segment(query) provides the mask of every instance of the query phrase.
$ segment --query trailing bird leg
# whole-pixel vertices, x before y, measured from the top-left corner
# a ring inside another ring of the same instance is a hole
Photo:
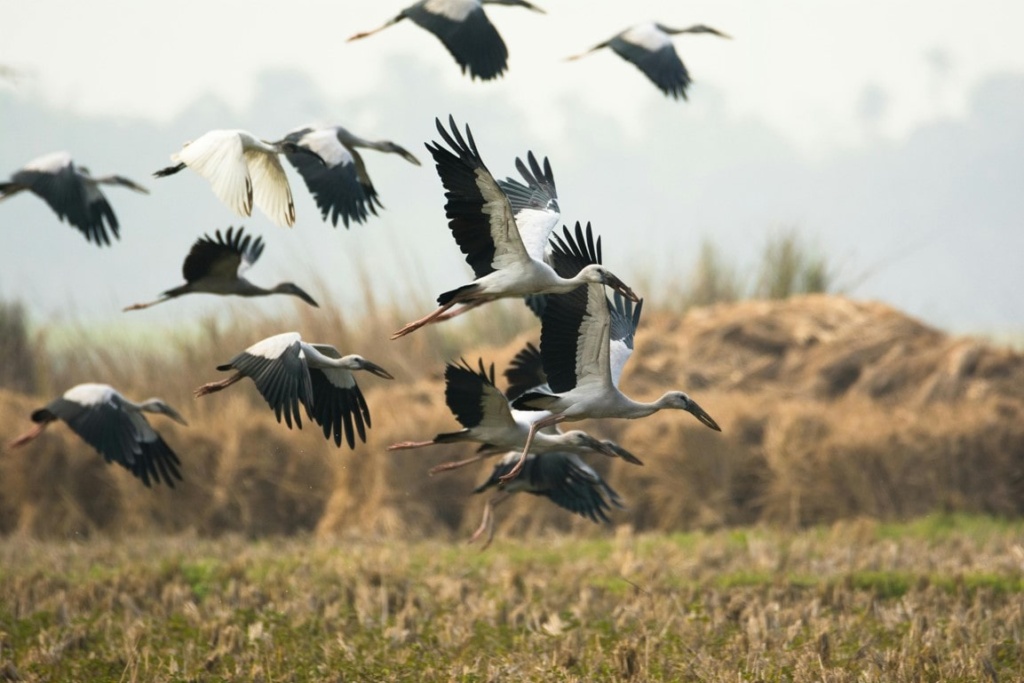
[[[435,318],[434,322],[440,322],[449,320],[479,306],[490,301],[490,299],[481,299],[468,302],[456,310],[448,312]]]
[[[8,447],[13,449],[23,445],[34,439],[40,435],[50,423],[50,421],[43,421],[35,425],[32,429],[9,442]]]
[[[144,309],[156,304],[164,302],[168,300],[168,297],[164,297],[150,302],[144,303],[139,303],[128,306],[122,309],[124,312]]]
[[[165,177],[177,173],[186,168],[186,163],[179,163],[173,166],[166,167],[157,171],[152,174],[156,177]]]
[[[387,28],[404,18],[401,14],[376,29],[358,33],[349,37],[346,42],[350,42],[370,36]]]
[[[391,335],[390,339],[394,340],[404,336],[426,325],[436,321],[447,311],[458,302],[452,301],[441,306],[431,313],[424,317],[416,321],[409,323]]]
[[[390,451],[395,450],[413,449],[433,445],[437,443],[434,439],[429,441],[410,441],[398,442],[388,446],[386,450]]]
[[[490,455],[490,453],[484,453],[475,455],[469,458],[457,461],[452,461],[440,464],[430,469],[427,473],[431,476],[441,472],[453,470],[479,461],[484,458]]]
[[[205,384],[194,390],[194,395],[197,399],[202,396],[222,390],[244,378],[243,374],[239,372],[234,375],[226,379]]]
[[[506,474],[499,478],[502,483],[507,483],[516,478],[523,469],[527,454],[529,451],[536,433],[542,429],[558,424],[566,419],[565,414],[553,414],[532,423],[526,441],[524,448],[515,466]]]
[[[481,552],[491,545],[494,535],[494,517],[493,512],[495,507],[509,498],[511,494],[506,491],[502,491],[491,498],[485,505],[483,516],[481,523],[468,542],[471,543],[476,541],[486,529],[488,533],[487,540],[481,548]]]

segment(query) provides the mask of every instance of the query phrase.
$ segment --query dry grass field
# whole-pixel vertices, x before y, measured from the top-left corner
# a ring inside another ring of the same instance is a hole
[[[679,534],[635,534],[626,526],[591,541],[554,534],[519,540],[500,539],[484,553],[460,543],[357,537],[315,539],[307,536],[250,541],[232,535],[215,540],[157,535],[56,542],[9,538],[0,544],[0,680],[45,681],[510,681],[943,681],[1015,681],[1024,678],[1024,523],[938,514],[911,524],[894,525],[862,520],[792,532],[753,528]]]

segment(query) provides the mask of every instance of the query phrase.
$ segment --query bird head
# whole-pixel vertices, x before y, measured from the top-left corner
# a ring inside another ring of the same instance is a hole
[[[392,380],[395,378],[390,373],[380,366],[358,355],[353,354],[346,356],[342,359],[348,362],[348,368],[355,370],[363,370],[369,372],[374,375],[386,379]]]
[[[673,391],[665,394],[659,402],[663,408],[671,408],[684,410],[692,414],[704,425],[716,431],[721,431],[720,427],[714,419],[692,399],[686,393],[679,391]]]
[[[606,443],[595,438],[580,430],[572,430],[566,432],[561,435],[561,439],[564,443],[564,446],[569,447],[576,452],[585,451],[597,452],[610,457],[618,457],[618,454]]]
[[[315,307],[319,307],[318,303],[307,293],[295,284],[288,282],[277,285],[274,289],[275,292],[289,294],[297,297],[309,304]]]
[[[628,286],[609,270],[603,266],[598,264],[591,264],[582,269],[579,274],[580,278],[587,282],[605,285],[620,293],[627,298],[634,302],[640,302],[639,297]]]

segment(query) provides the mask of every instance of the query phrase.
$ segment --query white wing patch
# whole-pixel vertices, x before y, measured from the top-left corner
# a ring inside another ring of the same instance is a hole
[[[244,157],[252,179],[253,197],[256,205],[279,226],[291,227],[295,220],[295,210],[292,195],[287,177],[276,153],[253,150],[245,150]]]
[[[252,184],[244,155],[241,137],[237,131],[227,130],[213,130],[188,144],[178,153],[172,156],[172,160],[181,162],[209,181],[216,196],[240,216],[251,216],[253,201]]]
[[[609,387],[612,383],[609,362],[610,316],[603,284],[592,283],[587,285],[587,311],[581,322],[578,334],[576,365],[577,387],[596,384],[604,388]]]
[[[656,52],[667,45],[672,44],[669,36],[657,28],[654,23],[645,23],[634,26],[628,29],[621,34],[621,38],[625,41],[652,52]]]
[[[63,394],[63,398],[74,403],[85,406],[97,406],[111,401],[116,392],[111,386],[103,384],[93,383],[84,383],[75,386],[69,389]]]
[[[262,340],[247,348],[244,352],[251,355],[269,359],[275,359],[280,357],[288,347],[295,343],[301,341],[301,337],[299,333],[295,332],[286,332]]]
[[[340,389],[349,389],[356,385],[356,382],[353,373],[349,370],[344,368],[322,367],[316,368],[323,374],[332,385]]]
[[[560,220],[560,213],[556,211],[528,208],[520,210],[516,217],[516,222],[524,247],[531,258],[537,261],[546,262],[549,237]]]
[[[340,142],[334,130],[330,128],[314,130],[302,136],[298,144],[318,154],[326,163],[331,168],[353,162],[352,156],[349,152]]]
[[[509,201],[494,179],[486,169],[481,168],[476,170],[476,183],[486,203],[482,208],[482,212],[488,217],[491,237],[495,247],[495,255],[491,265],[496,270],[507,269],[514,265],[527,263],[531,260],[518,231]]]
[[[34,159],[26,164],[22,169],[28,171],[34,171],[48,173],[56,173],[65,168],[71,165],[72,161],[70,154],[65,151],[60,151],[47,154]]]
[[[481,0],[426,0],[423,7],[427,12],[447,18],[456,22],[462,22],[473,10],[481,7]]]
[[[624,367],[632,354],[633,350],[627,346],[623,340],[614,340],[610,342],[609,355],[611,378],[612,383],[615,387],[619,387],[620,378]]]

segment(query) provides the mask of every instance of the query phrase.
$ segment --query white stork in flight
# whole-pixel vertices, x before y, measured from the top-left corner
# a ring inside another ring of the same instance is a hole
[[[219,230],[215,232],[216,240],[207,235],[197,240],[193,245],[183,264],[182,273],[187,283],[163,292],[160,298],[147,303],[140,303],[125,307],[125,311],[143,309],[182,295],[192,293],[207,293],[221,295],[236,295],[248,297],[261,296],[281,293],[295,296],[315,307],[319,305],[310,295],[293,283],[283,282],[270,289],[265,289],[242,277],[242,273],[250,267],[259,259],[264,247],[261,236],[252,241],[251,235],[245,235],[241,226],[235,233],[230,226],[223,236]]]
[[[170,156],[175,165],[156,171],[154,177],[167,177],[188,167],[210,182],[215,195],[238,215],[246,217],[251,216],[253,203],[276,224],[285,227],[293,226],[295,219],[295,210],[290,186],[278,155],[283,154],[305,154],[325,163],[315,152],[289,141],[270,142],[259,139],[247,131],[218,129],[207,132],[195,140],[186,143],[180,151]]]
[[[509,398],[498,389],[495,382],[493,364],[488,369],[480,359],[476,370],[464,360],[458,363],[448,363],[445,369],[445,402],[463,428],[459,431],[442,433],[427,441],[408,441],[392,444],[387,450],[403,450],[448,443],[475,442],[482,444],[476,455],[466,460],[444,463],[431,469],[430,474],[457,468],[479,460],[489,455],[523,447],[530,432],[530,414],[511,410]],[[578,429],[563,433],[554,429],[537,432],[530,449],[535,452],[563,451],[576,453],[597,452],[610,457],[621,457],[634,464],[643,464],[636,457],[611,442],[601,441]]]
[[[529,453],[519,475],[507,483],[503,478],[519,462],[519,451],[511,451],[496,464],[489,478],[482,484],[474,489],[474,493],[480,493],[494,486],[499,490],[485,505],[482,522],[469,541],[474,542],[486,531],[488,535],[482,549],[487,549],[494,536],[493,512],[496,507],[516,493],[521,492],[546,497],[560,507],[596,522],[611,523],[606,513],[613,507],[624,510],[624,505],[618,493],[591,467],[580,459],[576,454],[563,452]]]
[[[436,36],[444,45],[460,66],[463,74],[468,70],[472,79],[490,80],[501,76],[507,68],[508,51],[501,37],[484,12],[483,4],[495,4],[521,6],[543,14],[542,9],[524,0],[422,0],[404,9],[395,17],[376,29],[355,34],[349,38],[349,42],[370,36],[407,18]]]
[[[541,352],[549,387],[528,391],[512,402],[514,409],[550,411],[548,415],[533,422],[518,465],[503,476],[509,481],[518,474],[537,432],[565,421],[610,417],[630,419],[645,417],[663,409],[678,409],[688,411],[707,427],[722,431],[714,419],[683,391],[669,391],[653,402],[638,402],[624,395],[618,388],[621,373],[633,350],[633,343],[642,307],[642,301],[635,306],[616,293],[614,305],[607,299],[604,288],[597,285],[587,285],[567,294],[548,296],[542,319]],[[581,227],[576,224],[577,239],[573,243],[569,229],[565,229],[566,241],[555,238],[554,259],[558,270],[575,268],[577,263],[593,257],[582,250],[584,243]]]
[[[436,162],[437,171],[447,192],[446,212],[452,234],[476,276],[475,281],[438,295],[436,310],[392,333],[392,340],[404,336],[425,325],[447,319],[483,304],[502,298],[569,292],[584,284],[607,285],[634,301],[639,300],[631,289],[597,260],[579,264],[577,272],[561,274],[543,260],[548,237],[559,218],[557,201],[551,201],[544,208],[514,209],[506,193],[484,165],[467,125],[464,139],[450,116],[450,135],[436,119],[437,130],[453,152],[436,143],[427,147]],[[553,194],[553,179],[550,175],[550,166],[545,164],[550,186]],[[449,314],[449,309],[460,304],[461,308]]]
[[[336,445],[340,447],[343,434],[350,448],[355,448],[355,434],[365,443],[366,429],[371,426],[369,409],[353,374],[356,370],[364,370],[384,379],[393,379],[392,375],[382,368],[358,355],[341,355],[333,345],[305,343],[295,331],[269,337],[251,346],[228,362],[217,367],[220,371],[236,370],[235,374],[226,379],[205,384],[195,390],[196,398],[227,388],[245,377],[250,377],[280,422],[282,418],[290,429],[293,421],[301,429],[300,404],[306,414],[323,428],[325,438],[331,439],[332,433]]]
[[[377,215],[377,208],[383,208],[369,175],[362,157],[356,148],[365,148],[398,155],[414,165],[421,165],[419,160],[404,148],[391,141],[371,141],[355,136],[341,126],[306,126],[288,133],[284,140],[311,151],[323,160],[322,164],[309,154],[285,153],[286,158],[301,175],[320,209],[325,222],[329,217],[336,228],[340,216],[346,229],[350,221],[363,224],[371,214]]]
[[[591,48],[587,52],[567,58],[571,60],[575,60],[607,46],[621,57],[635,65],[661,90],[667,95],[675,99],[687,99],[687,89],[691,82],[689,72],[679,57],[671,40],[672,35],[687,33],[696,34],[701,33],[714,35],[731,40],[731,36],[704,25],[696,25],[680,29],[674,29],[658,23],[650,22],[634,26]]]
[[[151,398],[139,403],[133,403],[108,384],[85,383],[74,386],[48,405],[33,412],[30,419],[37,424],[33,429],[10,442],[9,447],[16,448],[38,437],[51,422],[61,419],[81,438],[100,453],[108,463],[116,462],[130,471],[148,487],[154,482],[174,488],[174,479],[182,480],[179,468],[180,460],[163,439],[149,424],[142,413],[147,412],[165,415],[182,424],[188,424],[178,412],[158,398]]]
[[[122,176],[116,175],[92,177],[86,167],[76,166],[67,152],[55,152],[32,160],[13,175],[9,181],[0,183],[0,201],[25,190],[30,191],[44,200],[58,216],[62,220],[66,218],[69,224],[81,231],[87,240],[102,246],[111,244],[108,229],[115,239],[119,239],[119,223],[108,201],[99,188],[100,184],[119,185],[147,195],[147,189]]]

